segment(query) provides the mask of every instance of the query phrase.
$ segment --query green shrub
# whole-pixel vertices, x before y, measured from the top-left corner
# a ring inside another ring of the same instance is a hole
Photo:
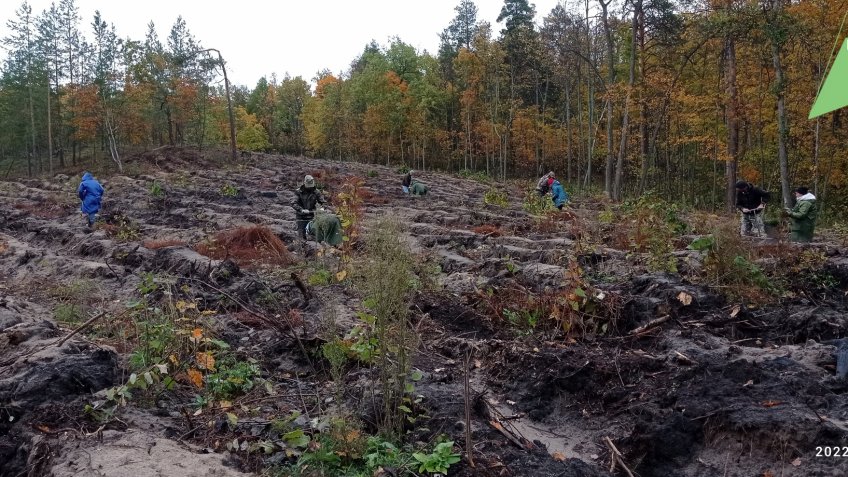
[[[73,325],[81,323],[83,320],[84,315],[82,309],[73,303],[61,303],[55,307],[53,312],[54,318],[57,322],[67,324]]]
[[[500,207],[507,207],[509,203],[508,198],[506,192],[495,188],[491,188],[485,192],[483,199],[485,204],[490,205],[494,205]]]
[[[244,394],[250,391],[254,386],[256,378],[260,375],[259,366],[252,360],[244,361],[236,360],[234,357],[228,356],[217,361],[215,371],[206,376],[206,389],[209,394],[216,399],[230,399]]]
[[[236,198],[239,194],[239,189],[235,185],[229,184],[224,184],[220,190],[220,194],[224,197],[231,198]]]

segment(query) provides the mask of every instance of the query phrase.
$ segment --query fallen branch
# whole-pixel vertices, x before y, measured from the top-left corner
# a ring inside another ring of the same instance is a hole
[[[622,455],[613,443],[610,438],[605,436],[604,439],[611,452],[611,468],[610,472],[613,471],[616,463],[624,470],[629,477],[634,477],[634,474],[630,470],[625,463]]]
[[[473,348],[468,351],[465,362],[464,371],[464,384],[465,428],[466,454],[470,468],[475,468],[473,457],[473,448],[471,428],[471,414],[470,379],[469,375],[470,371],[470,365],[473,354]]]
[[[675,350],[674,353],[675,353],[678,360],[684,364],[691,365],[697,365],[698,363],[694,360],[683,354]]]
[[[79,333],[101,318],[108,313],[104,311],[99,313],[82,324],[72,331],[72,332],[56,342],[55,343],[56,346],[60,347],[67,341],[72,337]]]
[[[663,323],[671,319],[671,315],[665,315],[663,316],[652,320],[645,324],[641,326],[636,328],[629,333],[630,336],[638,335]]]
[[[304,306],[308,305],[312,295],[308,288],[303,282],[299,276],[293,271],[290,276],[299,290],[300,290],[303,296],[305,301]]]
[[[480,398],[484,406],[485,413],[489,423],[492,427],[503,435],[515,445],[523,450],[532,450],[536,446],[518,432],[514,430],[506,428],[502,414],[497,409],[495,406],[481,395]]]

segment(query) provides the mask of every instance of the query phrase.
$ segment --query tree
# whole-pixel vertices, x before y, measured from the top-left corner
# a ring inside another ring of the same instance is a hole
[[[33,176],[33,157],[37,158],[37,171],[41,171],[41,160],[36,147],[36,135],[35,102],[34,92],[36,84],[43,75],[43,63],[40,58],[36,41],[36,29],[31,7],[25,0],[16,11],[17,19],[11,19],[7,21],[7,26],[11,33],[9,37],[3,39],[3,45],[10,51],[10,57],[7,63],[6,71],[11,73],[10,80],[25,89],[27,97],[27,110],[25,114],[29,117],[29,135],[31,139],[31,148],[27,155],[27,174]]]

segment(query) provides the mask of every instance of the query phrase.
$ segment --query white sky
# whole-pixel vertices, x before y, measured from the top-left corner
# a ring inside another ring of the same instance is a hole
[[[348,69],[350,64],[373,38],[382,46],[388,45],[390,37],[397,36],[420,51],[426,50],[433,54],[438,51],[439,35],[454,17],[459,0],[244,0],[223,3],[206,0],[75,0],[81,17],[80,28],[89,40],[94,12],[99,9],[106,23],[114,24],[120,37],[143,41],[149,21],[153,21],[163,45],[177,17],[182,15],[191,34],[205,47],[219,49],[227,63],[228,75],[232,83],[253,87],[259,78],[276,73],[280,78],[286,73],[311,81],[318,71],[326,68],[337,74]],[[476,0],[479,20],[491,22],[496,36],[504,25],[495,22],[504,0]],[[15,11],[23,0],[0,0],[0,38],[7,36],[6,20],[16,18]],[[530,0],[536,6],[538,26],[560,0]],[[29,0],[34,16],[49,8],[51,0]],[[6,52],[0,49],[0,58],[5,58]]]

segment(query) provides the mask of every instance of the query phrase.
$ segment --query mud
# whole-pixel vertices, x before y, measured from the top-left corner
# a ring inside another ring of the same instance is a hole
[[[689,279],[701,267],[697,253],[679,249],[681,275],[650,272],[626,250],[601,243],[587,248],[585,235],[594,230],[598,204],[577,200],[570,213],[551,220],[529,217],[518,200],[525,191],[506,184],[511,201],[505,208],[483,204],[482,196],[493,185],[435,173],[421,174],[432,193],[423,199],[402,196],[398,171],[381,166],[254,154],[226,167],[221,153],[202,154],[177,148],[163,148],[131,159],[136,174],[101,178],[106,191],[102,226],[89,233],[75,207],[76,177],[0,183],[0,262],[2,277],[0,314],[0,476],[191,475],[244,475],[269,464],[260,456],[228,452],[221,443],[237,438],[261,439],[269,435],[267,416],[297,410],[311,416],[327,403],[317,398],[332,385],[316,354],[329,313],[343,331],[354,325],[360,297],[345,284],[311,285],[305,295],[290,278],[290,272],[307,279],[309,264],[328,260],[316,246],[296,241],[291,194],[304,174],[313,174],[332,196],[346,177],[362,177],[368,193],[364,234],[377,217],[391,215],[405,221],[410,249],[439,266],[436,289],[419,291],[410,303],[411,318],[422,339],[414,365],[425,375],[415,386],[428,419],[410,431],[415,440],[426,442],[446,433],[463,449],[468,425],[476,466],[465,460],[451,468],[450,476],[625,476],[620,466],[610,475],[608,437],[622,453],[627,466],[639,476],[848,476],[848,458],[816,458],[816,446],[848,446],[848,381],[836,377],[836,344],[848,331],[848,253],[832,244],[816,244],[827,256],[821,270],[830,277],[827,285],[794,283],[791,295],[770,305],[748,306]],[[212,327],[242,356],[255,358],[279,397],[261,401],[257,417],[230,428],[222,416],[210,437],[189,426],[181,410],[192,398],[179,394],[135,411],[140,415],[101,427],[82,414],[83,406],[127,377],[126,351],[83,332],[59,346],[58,341],[75,327],[56,323],[57,291],[76,283],[90,283],[93,290],[76,297],[85,311],[108,310],[118,314],[148,273],[170,276],[206,309],[218,309]],[[562,289],[576,259],[588,284],[619,306],[614,325],[604,332],[569,337],[552,330],[534,333],[505,320],[502,305],[521,296],[551,296]],[[286,246],[296,264],[275,276],[272,269],[209,258],[191,247],[233,227],[259,224],[269,228]],[[349,396],[372,384],[368,369],[351,369],[346,382]],[[493,427],[491,414],[494,408],[514,437],[530,445],[518,446]],[[294,326],[244,313],[240,302],[268,316],[296,317]],[[465,422],[465,400],[487,403],[473,408],[471,423]],[[668,320],[642,334],[631,332],[666,315]],[[259,275],[270,284],[277,301],[268,303]],[[470,353],[469,396],[464,395],[465,365]],[[161,198],[149,193],[154,180],[166,191]],[[238,189],[236,194],[222,194],[225,185]]]

